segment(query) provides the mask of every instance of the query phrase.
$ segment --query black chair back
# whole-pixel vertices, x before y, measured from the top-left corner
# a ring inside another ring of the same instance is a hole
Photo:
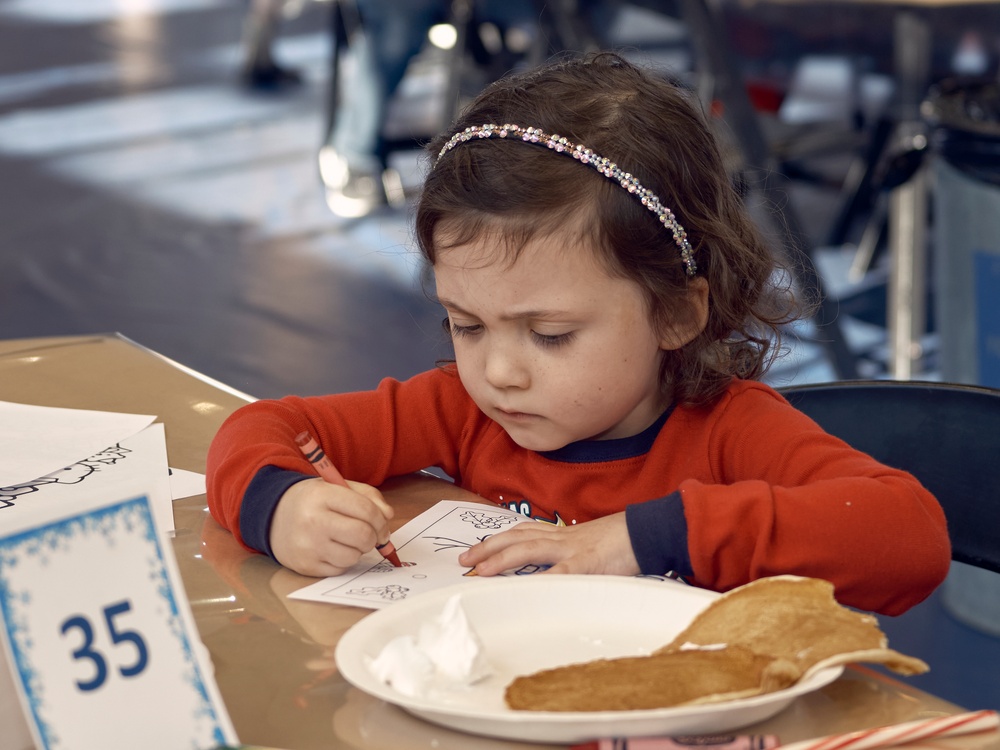
[[[796,407],[808,415],[827,431],[886,465],[913,473],[936,497],[947,515],[954,560],[1000,573],[1000,390],[966,385],[905,381],[842,381],[780,388],[780,392]]]

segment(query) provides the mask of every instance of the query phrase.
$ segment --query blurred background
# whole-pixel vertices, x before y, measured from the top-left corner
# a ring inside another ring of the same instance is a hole
[[[425,162],[420,146],[490,79],[564,50],[610,48],[679,77],[701,96],[723,141],[732,172],[765,231],[800,264],[802,287],[820,291],[824,303],[815,317],[788,330],[787,354],[768,375],[772,385],[867,377],[947,378],[1000,385],[1000,316],[989,292],[1000,279],[1000,209],[995,151],[1000,3],[692,0],[505,2],[397,0],[0,0],[0,337],[6,339],[116,332],[255,397],[306,395],[374,387],[385,375],[403,379],[450,353],[410,236],[411,212]],[[935,669],[913,683],[970,708],[1000,707],[1000,686],[989,666],[1000,656],[998,637],[955,621],[934,598],[898,627],[884,624],[895,647],[930,660]],[[949,224],[931,178],[938,163],[950,165],[948,197],[977,208],[970,217]],[[951,280],[939,269],[975,265],[981,291],[942,294]],[[941,353],[964,336],[982,349],[977,365]],[[948,263],[933,264],[944,237],[958,239]],[[916,285],[893,275],[909,267]]]

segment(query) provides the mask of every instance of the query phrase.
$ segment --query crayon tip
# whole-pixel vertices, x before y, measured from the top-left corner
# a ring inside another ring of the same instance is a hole
[[[398,555],[394,550],[386,554],[386,558],[391,562],[394,567],[404,567]]]
[[[389,560],[394,567],[403,567],[403,565],[399,558],[394,546],[390,540],[385,543],[380,545],[376,545],[376,548],[385,559]]]

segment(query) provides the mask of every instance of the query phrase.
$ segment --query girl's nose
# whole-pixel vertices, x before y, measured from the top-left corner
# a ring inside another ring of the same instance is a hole
[[[526,389],[530,382],[530,373],[526,363],[517,346],[513,345],[493,344],[489,349],[486,355],[484,374],[487,381],[491,386],[501,389],[512,388]]]

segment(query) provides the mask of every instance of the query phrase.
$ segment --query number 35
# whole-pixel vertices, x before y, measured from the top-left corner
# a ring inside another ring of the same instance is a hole
[[[90,621],[84,615],[75,615],[62,622],[61,633],[65,636],[70,630],[77,629],[82,634],[83,642],[71,655],[77,660],[87,659],[91,661],[95,671],[91,680],[77,680],[76,684],[80,691],[92,691],[101,687],[108,678],[108,661],[102,653],[94,649],[94,630]],[[118,666],[118,673],[127,678],[139,675],[148,665],[148,652],[145,642],[140,634],[134,630],[118,629],[114,619],[132,608],[128,599],[123,601],[104,607],[103,612],[105,625],[113,645],[128,643],[132,645],[136,653],[134,661],[126,666]]]

